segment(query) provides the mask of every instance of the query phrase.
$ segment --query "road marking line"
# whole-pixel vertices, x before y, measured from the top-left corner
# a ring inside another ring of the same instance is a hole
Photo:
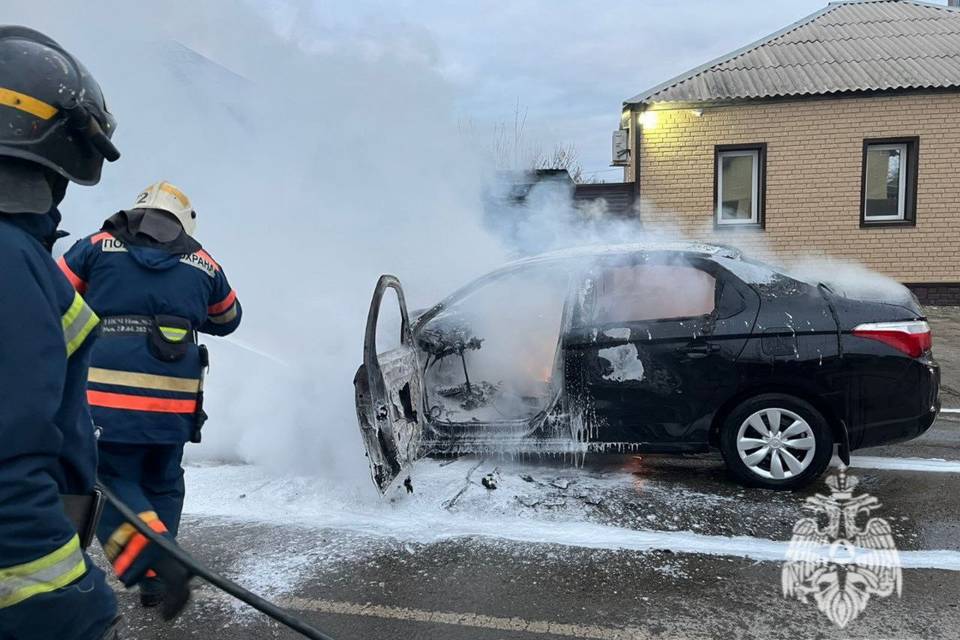
[[[901,458],[874,456],[851,456],[851,467],[887,470],[898,470],[943,473],[960,473],[960,461],[937,459],[911,458]]]
[[[952,408],[940,408],[940,413],[956,414],[960,414],[960,409]]]
[[[517,617],[500,617],[470,613],[433,611],[385,605],[365,604],[319,599],[310,599],[292,596],[282,598],[278,601],[279,605],[289,609],[329,614],[351,615],[396,620],[450,625],[491,630],[602,640],[643,640],[652,637],[648,632],[634,628],[622,628],[528,620]]]

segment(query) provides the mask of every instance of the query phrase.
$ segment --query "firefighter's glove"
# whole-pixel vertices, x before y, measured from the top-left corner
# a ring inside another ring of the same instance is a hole
[[[142,580],[160,557],[163,551],[140,533],[129,523],[124,523],[114,530],[103,547],[105,555],[112,565],[115,574],[125,587],[131,587]],[[174,543],[173,537],[153,511],[140,513],[139,518],[157,534]]]
[[[124,523],[112,533],[104,547],[105,554],[113,566],[115,574],[125,586],[131,587],[145,579],[156,575],[164,585],[166,591],[161,612],[165,619],[173,619],[183,608],[189,599],[190,594],[188,582],[191,576],[187,569],[156,544],[151,542],[128,523]],[[175,545],[174,538],[153,511],[140,513],[138,517],[158,535]]]
[[[192,575],[186,567],[169,555],[163,554],[152,566],[158,577],[162,582],[165,588],[165,594],[161,609],[161,614],[164,620],[170,620],[176,617],[183,609],[189,601],[191,592],[189,583]]]

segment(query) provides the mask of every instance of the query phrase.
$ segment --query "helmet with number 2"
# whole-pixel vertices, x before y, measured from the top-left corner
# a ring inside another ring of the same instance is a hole
[[[195,232],[197,215],[189,199],[180,189],[168,182],[162,181],[149,186],[139,193],[134,204],[130,209],[150,209],[164,211],[175,217],[189,236],[193,236]]]

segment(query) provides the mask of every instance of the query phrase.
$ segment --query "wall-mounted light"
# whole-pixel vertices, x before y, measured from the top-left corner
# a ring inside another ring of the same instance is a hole
[[[691,112],[694,116],[699,117],[703,116],[703,109],[692,109]]]
[[[638,114],[638,122],[644,130],[649,130],[653,129],[657,126],[658,118],[658,114],[654,111],[646,110]]]

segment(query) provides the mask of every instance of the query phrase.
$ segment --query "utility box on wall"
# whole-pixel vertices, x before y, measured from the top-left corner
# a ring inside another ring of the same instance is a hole
[[[630,160],[629,137],[629,130],[625,129],[621,129],[613,132],[612,141],[612,166],[627,166]]]

